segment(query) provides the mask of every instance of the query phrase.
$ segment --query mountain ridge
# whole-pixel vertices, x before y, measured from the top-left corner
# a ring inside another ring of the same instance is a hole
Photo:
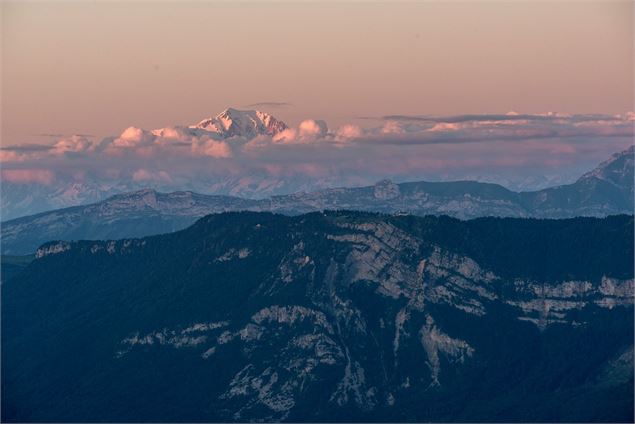
[[[633,417],[633,268],[633,217],[579,218],[560,220],[490,218],[462,221],[447,217],[397,216],[356,212],[319,212],[291,217],[272,213],[232,212],[207,216],[183,231],[138,239],[46,243],[32,263],[2,283],[3,378],[2,421],[252,421],[394,421],[628,422]]]
[[[189,191],[165,193],[150,189],[116,195],[98,203],[52,211],[3,222],[0,229],[0,242],[6,254],[31,254],[40,244],[53,239],[69,240],[137,237],[182,229],[204,215],[234,210],[269,211],[293,215],[328,209],[334,210],[341,209],[417,215],[447,215],[465,219],[487,216],[562,218],[577,216],[603,216],[633,213],[633,147],[615,155],[578,179],[575,183],[532,192],[514,192],[496,184],[470,181],[438,182],[410,182],[397,184],[385,179],[372,186],[352,188],[336,188],[277,196],[258,200],[219,195],[204,195]],[[615,177],[614,168],[622,171],[614,182],[596,176],[609,173]]]
[[[276,195],[286,195],[301,191],[314,191],[332,187],[369,185],[386,176],[382,166],[376,165],[352,169],[348,160],[328,171],[319,163],[316,169],[295,163],[298,158],[290,158],[289,167],[278,165],[278,154],[287,155],[304,147],[297,146],[317,137],[322,141],[314,146],[319,150],[327,146],[347,146],[351,152],[366,143],[358,143],[367,136],[371,141],[384,130],[379,128],[361,131],[355,126],[346,125],[337,130],[328,131],[322,120],[306,120],[296,128],[290,128],[281,120],[263,111],[228,108],[221,113],[191,124],[169,126],[152,130],[130,127],[120,134],[94,142],[80,135],[60,140],[55,145],[42,145],[33,151],[20,153],[20,146],[4,146],[7,155],[0,194],[2,221],[54,209],[101,201],[114,194],[138,190],[150,185],[161,191],[189,190],[206,194],[219,194],[261,199]],[[452,168],[435,170],[400,171],[399,163],[390,173],[398,182],[414,178],[421,180],[458,180],[469,179],[500,184],[514,191],[539,190],[558,184],[573,182],[585,169],[571,161],[574,150],[558,154],[568,165],[562,169],[552,168],[547,173],[525,172],[532,168],[527,166],[522,173],[508,167],[477,171],[469,166],[464,170]],[[121,164],[112,164],[118,171],[96,167],[78,172],[70,172],[65,167],[42,169],[37,160],[49,156],[63,162],[89,156],[109,161],[130,153],[144,157],[157,154],[158,162],[130,161],[119,169]],[[193,165],[199,172],[191,172],[188,166],[172,166],[172,155]],[[216,170],[216,161],[230,166]],[[629,116],[620,126],[625,126],[633,117]],[[614,116],[606,118],[621,120],[626,117]],[[591,119],[591,116],[581,116],[575,119]],[[590,156],[591,152],[586,152],[580,159]],[[274,155],[260,155],[266,150]],[[422,137],[432,136],[424,131]],[[210,161],[211,168],[206,166],[205,161]]]

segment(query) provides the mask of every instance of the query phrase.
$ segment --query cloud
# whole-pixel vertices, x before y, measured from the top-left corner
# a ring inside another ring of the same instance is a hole
[[[23,145],[18,145],[2,147],[0,150],[7,151],[11,151],[21,153],[25,153],[43,151],[47,151],[53,148],[51,145],[35,144],[21,144]]]
[[[51,170],[43,169],[2,169],[1,174],[3,181],[20,184],[35,183],[42,185],[50,185],[55,178],[55,174]]]
[[[229,158],[233,155],[228,143],[221,141],[219,141],[209,138],[205,139],[198,139],[193,141],[192,148],[192,152],[195,154],[208,156],[214,158]]]
[[[119,136],[112,141],[111,146],[116,149],[119,148],[136,148],[144,146],[150,146],[157,137],[149,131],[134,127],[129,127],[122,132]]]
[[[297,137],[297,130],[292,128],[288,128],[284,130],[273,136],[272,140],[276,142],[290,142],[294,141]],[[254,144],[258,144],[258,140],[257,142]]]
[[[356,125],[348,124],[339,128],[336,133],[336,140],[344,140],[355,139],[359,138],[363,135],[363,131],[361,127]]]
[[[264,148],[272,144],[299,144],[312,142],[321,140],[326,141],[333,141],[333,136],[329,134],[326,122],[322,120],[307,119],[301,122],[297,129],[293,128],[288,128],[282,131],[270,138],[257,137],[256,139],[252,140],[245,146],[247,150],[257,148]]]
[[[388,177],[399,180],[461,178],[505,172],[511,178],[518,178],[523,173],[545,174],[550,170],[556,174],[563,167],[584,169],[632,143],[634,114],[630,112],[622,115],[523,114],[519,113],[432,117],[393,115],[375,125],[365,126],[346,124],[332,131],[323,120],[308,119],[273,136],[262,135],[249,140],[238,137],[223,139],[217,134],[202,129],[176,126],[152,130],[129,127],[120,134],[95,142],[81,135],[60,138],[50,144],[30,144],[1,147],[0,160],[3,167],[2,178],[8,182],[33,182],[44,185],[59,181],[64,174],[70,177],[96,175],[107,181],[125,180],[139,183],[160,184],[180,190],[200,180],[203,187],[222,187],[218,181],[228,178],[245,178],[243,184],[261,187],[257,176],[271,176],[267,184],[276,185],[276,177],[299,181],[305,178],[323,179],[337,185],[352,181],[359,183]]]
[[[462,115],[454,117],[412,117],[400,115],[387,116],[388,119],[378,131],[368,131],[365,135],[365,141],[381,144],[393,144],[410,145],[478,143],[501,141],[515,142],[526,140],[549,139],[570,139],[594,137],[633,137],[633,126],[628,119],[629,115],[563,115],[548,113],[540,115],[511,114],[507,115]]]
[[[0,163],[18,162],[23,161],[27,159],[27,155],[21,154],[17,151],[9,150],[0,150]]]
[[[132,177],[133,181],[142,182],[171,182],[172,180],[171,176],[165,171],[159,171],[155,172],[144,169],[139,169],[133,172]]]
[[[86,137],[78,135],[75,135],[70,137],[61,139],[56,142],[51,149],[51,153],[59,155],[69,153],[76,153],[90,151],[94,150],[95,146],[93,144],[91,140]]]
[[[322,120],[318,120],[308,119],[300,123],[298,130],[298,137],[301,139],[310,140],[314,140],[326,136],[328,129],[326,122]]]
[[[406,129],[403,123],[398,121],[393,120],[389,120],[381,127],[380,132],[383,134],[402,134],[406,132]]]
[[[149,131],[134,127],[129,127],[118,136],[105,139],[100,144],[100,150],[111,156],[131,155],[149,158],[159,156],[165,156],[172,157],[176,156],[201,155],[214,158],[228,158],[232,156],[231,148],[227,142],[216,139],[214,134],[204,130],[185,127],[170,127]]]
[[[66,138],[59,139],[53,145],[37,144],[28,144],[9,146],[0,148],[0,162],[18,162],[30,159],[35,159],[50,156],[66,154],[73,154],[94,149],[93,143],[86,137],[76,135]]]
[[[476,121],[503,122],[504,121],[517,121],[530,119],[533,120],[551,120],[555,117],[549,114],[539,115],[519,114],[515,112],[510,112],[506,114],[483,114],[461,115],[448,116],[440,117],[420,115],[391,115],[383,116],[379,119],[394,121],[414,121],[440,123],[454,123]]]

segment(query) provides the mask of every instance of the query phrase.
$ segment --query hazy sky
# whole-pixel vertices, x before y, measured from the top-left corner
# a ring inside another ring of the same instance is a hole
[[[306,118],[325,119],[331,128],[349,121],[366,125],[355,117],[406,114],[504,113],[513,110],[526,114],[553,111],[569,113],[623,113],[633,109],[633,3],[629,1],[560,2],[350,2],[346,3],[224,2],[2,2],[2,144],[10,145],[36,141],[34,134],[93,134],[100,137],[117,134],[130,125],[151,129],[177,124],[190,124],[230,106],[244,108],[256,103],[285,103],[258,106],[293,125]]]

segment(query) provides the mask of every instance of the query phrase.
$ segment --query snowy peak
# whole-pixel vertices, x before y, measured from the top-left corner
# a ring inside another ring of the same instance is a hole
[[[253,138],[259,135],[267,135],[272,136],[288,128],[285,123],[264,112],[253,110],[241,110],[229,108],[212,118],[208,118],[201,121],[197,124],[189,127],[205,130],[216,133],[222,138],[227,138],[237,136],[249,139]]]

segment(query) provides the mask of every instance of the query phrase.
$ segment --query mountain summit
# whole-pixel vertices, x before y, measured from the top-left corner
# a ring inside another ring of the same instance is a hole
[[[195,128],[217,133],[221,138],[227,138],[237,136],[244,137],[250,139],[260,135],[267,135],[272,136],[288,128],[285,123],[264,112],[253,110],[240,110],[232,108],[228,108],[216,116],[205,119],[194,125],[189,128]]]
[[[632,146],[625,150],[614,154],[607,160],[598,165],[595,169],[583,175],[580,179],[582,181],[596,179],[605,181],[616,187],[626,195],[632,205],[634,189],[633,182],[635,177],[634,173],[635,165],[635,146]]]

